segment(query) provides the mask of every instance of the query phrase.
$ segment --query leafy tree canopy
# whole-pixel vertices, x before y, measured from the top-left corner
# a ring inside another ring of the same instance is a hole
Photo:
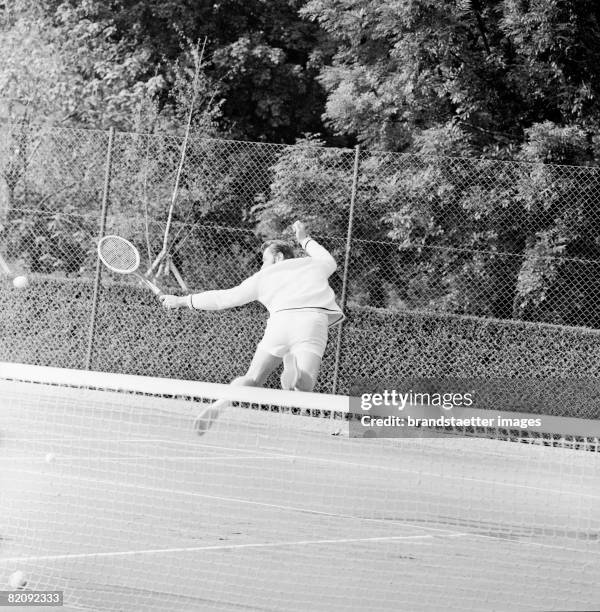
[[[136,109],[144,96],[157,100],[159,109],[176,117],[184,106],[172,97],[177,81],[190,72],[195,42],[207,40],[202,94],[216,112],[220,132],[237,138],[289,143],[306,133],[321,133],[330,143],[338,136],[344,145],[356,138],[369,147],[396,151],[447,148],[439,137],[457,127],[465,137],[464,152],[515,158],[531,127],[548,121],[560,127],[577,126],[587,134],[595,132],[599,122],[600,5],[592,0],[302,0],[45,0],[10,0],[0,32],[5,65],[0,70],[0,94],[6,98],[15,94],[7,85],[10,75],[20,74],[19,89],[38,93],[37,114],[52,114],[86,126],[132,128]]]
[[[383,3],[378,0],[309,0],[300,13],[320,24],[336,43],[335,58],[321,73],[320,79],[328,93],[325,118],[334,131],[356,134],[364,143],[382,149],[404,150],[414,142],[415,134],[434,127],[451,124],[461,126],[477,150],[487,153],[512,153],[511,147],[523,141],[526,130],[536,123],[548,121],[561,125],[577,124],[587,129],[595,129],[599,121],[600,76],[596,68],[600,60],[600,5],[590,0],[394,0]]]
[[[319,27],[297,15],[302,0],[251,1],[127,0],[46,0],[39,6],[24,0],[17,0],[18,10],[15,14],[28,26],[40,48],[51,44],[61,61],[63,91],[72,99],[71,115],[78,123],[98,127],[114,126],[131,129],[135,106],[146,96],[157,98],[160,108],[177,107],[172,97],[178,69],[190,63],[189,49],[197,41],[207,41],[205,58],[205,95],[220,108],[220,125],[222,132],[240,138],[281,142],[291,141],[304,131],[320,130],[324,95],[316,79],[319,66],[311,55],[321,36]],[[13,19],[10,30],[17,26]],[[70,83],[75,77],[77,85]]]

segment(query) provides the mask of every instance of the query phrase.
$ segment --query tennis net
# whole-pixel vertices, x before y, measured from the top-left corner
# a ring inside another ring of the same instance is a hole
[[[27,589],[64,590],[65,609],[122,610],[236,610],[241,607],[264,610],[483,610],[586,610],[599,602],[600,464],[598,453],[583,452],[572,445],[511,444],[499,439],[448,436],[393,439],[348,438],[349,401],[346,397],[280,391],[0,363],[0,459],[2,466],[0,509],[0,579],[20,570],[28,579]],[[201,438],[194,433],[193,420],[211,401],[224,398],[234,402]]]

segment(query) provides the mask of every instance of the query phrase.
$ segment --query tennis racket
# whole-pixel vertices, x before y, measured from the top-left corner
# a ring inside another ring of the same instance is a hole
[[[113,235],[104,236],[99,242],[98,247],[98,255],[103,264],[110,270],[119,274],[132,275],[138,279],[158,297],[164,294],[157,286],[137,272],[140,262],[140,254],[136,247],[129,241],[119,236]]]

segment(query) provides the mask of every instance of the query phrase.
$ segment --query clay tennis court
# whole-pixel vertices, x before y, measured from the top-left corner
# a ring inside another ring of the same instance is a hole
[[[339,421],[233,407],[202,439],[194,435],[191,422],[200,404],[190,401],[5,382],[0,386],[0,459],[1,463],[0,566],[3,582],[12,571],[21,570],[29,577],[29,588],[64,590],[65,610],[481,610],[592,610],[600,605],[600,514],[600,471],[597,453],[478,439],[345,439]]]

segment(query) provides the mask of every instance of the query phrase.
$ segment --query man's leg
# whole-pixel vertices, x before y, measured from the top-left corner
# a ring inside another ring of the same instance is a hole
[[[232,381],[231,385],[244,386],[263,386],[271,373],[281,364],[282,358],[274,355],[258,347],[246,374]]]
[[[295,349],[284,356],[284,370],[281,376],[281,380],[282,388],[289,390],[312,391],[316,383],[322,359],[321,356],[311,351]]]
[[[295,353],[296,361],[299,373],[298,379],[296,382],[296,389],[300,391],[311,391],[314,389],[318,376],[321,364],[322,358],[314,352],[306,351],[297,351]]]
[[[281,362],[281,358],[273,355],[258,347],[255,353],[247,372],[244,376],[234,379],[230,384],[234,386],[263,386],[269,375],[278,367]],[[217,400],[199,414],[194,423],[194,427],[199,435],[203,435],[212,425],[219,415],[222,410],[230,405],[229,400]]]
[[[312,391],[316,383],[323,355],[326,347],[328,335],[328,319],[326,314],[312,312],[292,313],[292,340],[289,352],[283,357],[284,367],[281,377],[281,384],[283,389],[306,391]]]

